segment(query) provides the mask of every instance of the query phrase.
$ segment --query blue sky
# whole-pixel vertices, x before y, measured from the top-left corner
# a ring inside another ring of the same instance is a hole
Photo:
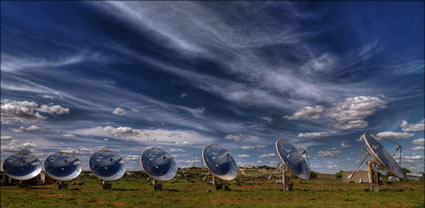
[[[274,165],[278,162],[274,146],[276,139],[285,138],[298,147],[308,149],[312,170],[331,173],[341,170],[352,170],[362,158],[361,151],[365,144],[357,141],[362,133],[366,132],[399,142],[403,147],[403,166],[416,171],[424,170],[424,2],[220,2],[125,2],[81,1],[73,2],[1,2],[1,156],[4,158],[22,148],[31,148],[42,160],[54,152],[62,150],[73,151],[86,163],[90,154],[105,147],[118,152],[126,159],[126,164],[131,170],[140,168],[137,158],[146,147],[155,146],[163,148],[174,156],[179,166],[190,166],[195,159],[198,164],[204,145],[215,143],[225,147],[240,165]],[[390,152],[394,152],[391,142],[382,142]]]

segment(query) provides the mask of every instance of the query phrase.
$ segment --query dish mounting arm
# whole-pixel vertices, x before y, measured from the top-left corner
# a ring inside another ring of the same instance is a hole
[[[276,168],[276,170],[272,172],[268,178],[268,180],[271,180],[274,174],[279,173],[281,170],[280,166],[281,167],[283,165],[282,162],[279,162],[276,167],[275,170]]]
[[[368,157],[369,159],[369,155],[365,155],[367,156],[360,162],[358,166],[348,177],[348,179],[351,179],[357,171],[359,171],[361,167],[362,167],[364,163],[367,159]]]

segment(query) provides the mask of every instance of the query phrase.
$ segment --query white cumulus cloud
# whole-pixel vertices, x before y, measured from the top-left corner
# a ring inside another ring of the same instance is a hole
[[[249,158],[250,156],[246,154],[239,154],[238,157],[241,158]]]
[[[48,118],[40,114],[40,112],[51,114],[61,115],[65,114],[69,114],[70,110],[59,105],[48,106],[44,104],[40,107],[36,102],[30,101],[18,101],[5,99],[1,101],[1,122],[4,123],[21,122],[39,120],[44,120]]]
[[[341,151],[319,151],[318,155],[324,157],[336,157],[341,155]]]
[[[185,150],[181,148],[169,148],[169,151],[172,152],[185,152]]]
[[[323,112],[325,111],[325,109],[324,107],[320,105],[315,105],[317,106],[307,106],[299,110],[292,115],[290,116],[285,116],[282,118],[289,120],[318,120]]]
[[[241,140],[241,136],[235,135],[226,135],[224,138],[228,140],[235,141],[240,141]]]
[[[276,154],[274,153],[270,153],[266,154],[263,154],[258,157],[262,158],[267,158],[276,157]]]
[[[377,136],[384,139],[407,139],[415,135],[412,133],[402,132],[398,132],[386,131],[384,132],[380,132],[375,136]]]
[[[424,151],[425,149],[425,147],[423,146],[416,146],[412,148],[410,148],[410,150],[415,151]]]
[[[193,144],[193,143],[186,141],[176,141],[174,144],[178,146],[189,146]]]
[[[75,149],[69,148],[64,148],[66,149],[62,149],[61,152],[75,154],[79,154],[80,152],[80,151]]]
[[[112,113],[115,115],[117,115],[121,116],[126,114],[126,111],[124,109],[117,107],[117,109],[116,107]]]
[[[368,96],[357,96],[353,97],[349,97],[340,102],[335,103],[332,107],[326,108],[320,105],[313,106],[309,106],[302,108],[290,116],[285,116],[282,118],[289,120],[308,120],[329,119],[335,121],[334,128],[339,129],[356,129],[365,128],[368,126],[368,122],[364,120],[367,117],[375,114],[377,110],[382,109],[386,107],[386,102],[378,97]]]
[[[423,138],[418,138],[420,139],[416,139],[412,141],[412,144],[416,144],[421,145],[421,144],[424,145],[425,143],[425,139]]]
[[[69,114],[70,111],[69,108],[65,108],[59,105],[57,105],[49,106],[44,104],[38,109],[37,109],[38,111],[43,112],[50,114],[54,114],[58,115]]]
[[[300,133],[296,136],[299,138],[313,138],[328,137],[329,135],[329,133],[325,132],[309,132],[307,133]]]
[[[244,145],[240,146],[240,149],[246,150],[250,150],[254,149],[263,148],[266,146],[258,144],[256,145]]]
[[[14,138],[11,136],[2,136],[0,137],[2,141],[10,141]]]
[[[367,117],[375,114],[377,110],[381,109],[386,107],[386,102],[378,97],[368,96],[358,96],[354,97],[347,98],[342,102],[337,103],[335,107],[332,107],[327,110],[326,115],[329,118],[334,119],[337,123],[334,128],[341,129],[349,129],[364,128],[368,126],[367,122],[363,120]]]
[[[424,123],[425,119],[416,124],[410,124],[406,121],[404,120],[402,121],[400,126],[403,132],[404,131],[424,131]]]
[[[334,128],[335,127],[337,129],[343,129],[341,130],[350,129],[357,129],[366,128],[368,126],[368,122],[363,120],[352,120],[354,121],[349,121],[335,124]]]
[[[134,136],[139,134],[139,131],[135,129],[128,127],[119,127],[115,128],[111,126],[108,126],[104,127],[104,130],[110,133],[111,135],[119,137]]]
[[[33,143],[29,142],[25,142],[27,143],[23,143],[22,146],[26,148],[33,148],[37,147],[37,145]]]
[[[344,143],[341,143],[340,146],[342,148],[348,148],[352,146],[352,145]]]
[[[26,131],[36,131],[40,130],[40,127],[39,127],[35,125],[30,125],[32,126],[29,126],[23,129]]]
[[[38,108],[38,104],[34,102],[30,101],[18,101],[10,100],[4,99],[6,100],[1,100],[1,121],[2,123],[19,122],[30,120],[43,120],[47,118],[43,116],[38,112],[35,110]]]

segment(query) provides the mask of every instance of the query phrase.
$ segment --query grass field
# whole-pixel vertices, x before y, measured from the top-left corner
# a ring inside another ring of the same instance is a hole
[[[176,178],[167,182],[163,182],[163,191],[154,191],[150,182],[146,182],[146,175],[142,174],[127,175],[118,181],[112,182],[112,190],[103,190],[99,182],[94,176],[89,176],[87,172],[70,183],[68,190],[58,190],[57,185],[41,185],[28,188],[19,188],[15,186],[1,186],[1,208],[14,207],[18,208],[25,207],[246,207],[375,207],[424,207],[424,182],[398,182],[391,184],[382,184],[380,192],[369,192],[367,184],[344,183],[335,179],[334,175],[319,174],[317,178],[309,180],[290,179],[294,185],[294,192],[280,192],[280,186],[271,181],[265,180],[270,170],[247,170],[242,172],[238,178],[230,183],[231,191],[223,191],[207,192],[213,188],[202,180],[201,172],[207,172],[203,170],[180,170]],[[72,185],[73,182],[80,182],[84,185]]]

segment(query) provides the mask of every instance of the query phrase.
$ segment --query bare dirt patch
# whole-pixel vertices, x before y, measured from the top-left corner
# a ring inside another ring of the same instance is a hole
[[[275,181],[273,180],[268,180],[266,181],[262,182],[264,183],[275,183]]]
[[[126,204],[123,202],[115,201],[117,202],[112,202],[115,206],[120,207],[122,207]]]
[[[105,204],[105,201],[96,201],[96,204],[102,205]]]

